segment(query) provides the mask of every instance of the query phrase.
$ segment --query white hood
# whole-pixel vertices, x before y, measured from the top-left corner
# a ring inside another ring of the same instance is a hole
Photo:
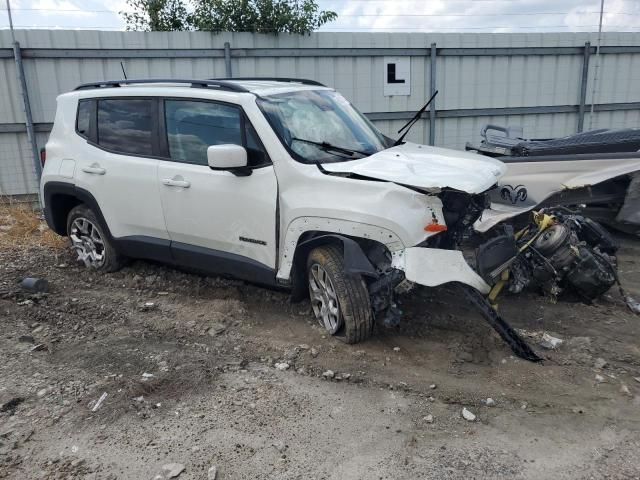
[[[332,172],[352,173],[363,176],[429,190],[447,187],[473,194],[484,192],[495,184],[506,171],[506,166],[501,162],[492,158],[466,152],[409,143],[405,143],[377,153],[366,158],[322,165],[323,169]]]

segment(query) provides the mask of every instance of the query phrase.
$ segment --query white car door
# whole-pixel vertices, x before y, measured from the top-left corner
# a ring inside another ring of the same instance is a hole
[[[88,99],[80,101],[76,133],[87,140],[80,142],[76,157],[77,165],[75,176],[76,188],[84,189],[94,197],[112,236],[126,248],[131,243],[165,243],[167,255],[169,242],[160,199],[160,194],[156,179],[159,160],[152,157],[157,156],[157,98],[120,97],[116,98]]]
[[[239,106],[217,102],[181,99],[164,99],[164,130],[166,134],[161,136],[167,160],[161,160],[158,169],[158,182],[165,219],[171,241],[172,255],[177,263],[211,271],[228,274],[262,283],[275,282],[276,252],[276,234],[277,182],[273,167],[258,137]],[[238,144],[247,148],[251,174],[243,176],[227,171],[212,170],[207,163],[207,147],[219,144]]]

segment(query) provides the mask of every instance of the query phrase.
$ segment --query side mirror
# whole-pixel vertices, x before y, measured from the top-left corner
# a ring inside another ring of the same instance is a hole
[[[211,169],[218,170],[228,170],[232,171],[239,170],[246,170],[247,164],[247,152],[245,148],[239,145],[231,144],[224,144],[220,145],[212,145],[207,148],[207,154],[208,164]]]

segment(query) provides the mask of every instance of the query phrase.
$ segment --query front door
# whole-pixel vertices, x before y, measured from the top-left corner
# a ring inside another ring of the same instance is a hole
[[[262,283],[274,282],[276,263],[276,230],[277,182],[273,167],[255,132],[239,106],[222,103],[181,99],[164,99],[163,104],[164,136],[161,132],[169,160],[159,162],[158,177],[162,205],[175,262],[209,271],[228,274]],[[208,146],[219,144],[237,144],[246,147],[252,172],[250,176],[237,176],[227,171],[215,171],[209,168],[206,154]]]

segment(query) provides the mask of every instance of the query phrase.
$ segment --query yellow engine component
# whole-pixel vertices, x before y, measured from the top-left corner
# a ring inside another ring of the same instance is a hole
[[[555,223],[555,217],[551,215],[546,214],[542,212],[533,212],[533,217],[534,221],[537,225],[540,231],[544,230]]]
[[[555,217],[547,214],[541,211],[537,212],[533,211],[533,218],[534,222],[538,228],[538,230],[533,237],[518,249],[519,253],[527,249],[536,239],[542,232],[554,224],[556,221]],[[503,289],[509,278],[510,269],[506,269],[502,273],[500,278],[493,287],[488,295],[488,299],[494,309],[498,310],[498,305],[496,301],[497,297]],[[530,230],[531,226],[527,226],[515,234],[516,240],[519,240],[527,234]]]
[[[496,301],[497,296],[499,295],[509,278],[509,269],[505,269],[501,274],[500,278],[492,288],[488,295],[488,299],[492,307],[497,311],[498,309],[498,305]]]

